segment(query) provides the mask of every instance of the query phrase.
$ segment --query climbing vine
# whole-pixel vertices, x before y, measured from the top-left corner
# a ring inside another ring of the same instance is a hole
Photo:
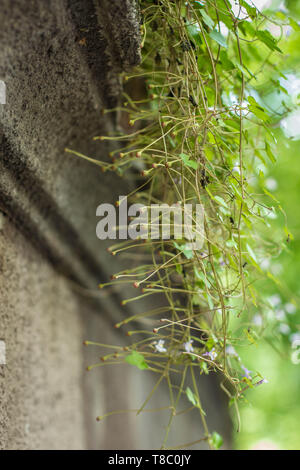
[[[292,239],[287,227],[283,227],[281,240],[274,240],[268,222],[278,212],[284,213],[279,203],[266,187],[264,171],[268,164],[276,162],[276,140],[274,129],[289,110],[283,105],[279,113],[264,105],[263,94],[266,87],[285,94],[282,83],[280,38],[272,35],[272,24],[280,31],[287,25],[297,28],[297,24],[281,12],[269,12],[267,16],[256,9],[250,1],[209,0],[205,1],[189,0],[140,0],[142,63],[137,69],[121,76],[125,84],[143,79],[146,93],[137,100],[125,93],[123,103],[116,109],[103,111],[125,117],[129,128],[113,135],[94,137],[100,140],[112,140],[118,143],[118,148],[110,154],[111,161],[97,161],[81,155],[100,166],[103,172],[115,171],[124,178],[133,170],[139,172],[138,185],[128,196],[130,201],[141,203],[148,207],[152,204],[201,204],[204,209],[203,246],[199,252],[183,239],[129,240],[111,245],[111,255],[121,256],[125,253],[143,252],[142,262],[133,268],[114,274],[111,281],[98,287],[127,283],[136,288],[136,295],[123,300],[123,304],[153,299],[153,308],[123,319],[114,327],[125,328],[130,339],[125,347],[85,341],[87,345],[97,344],[110,350],[95,367],[123,362],[157,375],[157,382],[137,412],[144,412],[154,392],[158,393],[161,382],[168,384],[170,400],[169,408],[170,414],[161,448],[168,448],[168,435],[172,424],[176,425],[176,415],[193,407],[199,410],[203,434],[199,441],[205,440],[210,448],[219,448],[222,444],[221,435],[208,429],[198,381],[200,376],[215,373],[220,377],[220,385],[235,412],[239,426],[239,401],[245,399],[247,389],[262,385],[267,380],[257,371],[249,371],[239,355],[240,348],[255,344],[264,334],[267,324],[275,325],[276,320],[267,313],[273,308],[258,286],[261,279],[268,278],[278,287],[280,283],[264,265],[278,255]]]

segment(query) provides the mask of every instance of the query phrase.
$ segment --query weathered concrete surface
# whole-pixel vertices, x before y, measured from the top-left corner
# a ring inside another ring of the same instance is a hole
[[[139,42],[138,21],[133,0],[52,0],[45,2],[34,0],[2,0],[0,12],[0,79],[5,81],[7,88],[7,105],[0,105],[0,208],[2,212],[0,228],[0,339],[5,340],[7,351],[7,366],[0,366],[0,449],[48,449],[155,448],[160,445],[165,420],[163,414],[150,414],[137,418],[132,414],[122,414],[96,424],[95,416],[116,409],[132,409],[141,404],[153,379],[129,366],[110,369],[105,367],[86,373],[84,367],[99,360],[100,353],[97,348],[84,349],[81,342],[86,339],[118,344],[122,339],[112,325],[126,314],[119,306],[120,294],[116,292],[110,296],[97,290],[97,283],[107,280],[110,274],[120,269],[118,258],[109,257],[103,244],[95,236],[95,209],[102,202],[112,202],[128,189],[128,183],[114,175],[102,175],[96,167],[63,152],[68,147],[97,158],[105,159],[111,147],[91,141],[93,136],[106,134],[116,128],[116,118],[112,115],[101,116],[101,108],[115,106],[120,92],[119,72],[137,63],[139,59]],[[188,432],[199,428],[199,417],[192,417],[180,426],[179,434],[171,436],[173,445],[195,439],[188,437]],[[158,407],[167,399],[166,390],[162,389],[153,406]],[[225,412],[218,431],[227,432],[228,420]],[[218,413],[223,413],[223,406],[218,406]]]
[[[0,237],[1,265],[1,285],[0,289],[1,301],[1,336],[5,340],[7,351],[7,366],[1,366],[0,394],[0,449],[68,448],[72,449],[83,448],[85,443],[85,424],[83,420],[83,414],[79,411],[82,407],[82,394],[79,385],[82,381],[83,369],[80,340],[84,331],[82,315],[75,297],[70,294],[70,289],[64,280],[63,282],[49,265],[42,260],[6,218],[3,224]],[[70,434],[70,424],[76,431]]]
[[[101,448],[104,442],[94,424],[100,403],[105,408],[103,395],[95,398],[94,409],[84,393],[91,395],[100,387],[95,373],[91,384],[87,381],[85,393],[82,341],[89,336],[88,325],[92,322],[98,337],[120,317],[118,297],[98,299],[95,295],[97,283],[107,279],[116,268],[95,236],[95,209],[100,202],[113,202],[125,184],[113,177],[99,178],[99,169],[63,152],[67,146],[98,158],[107,158],[108,147],[92,142],[93,135],[109,133],[115,126],[113,119],[101,118],[101,108],[115,105],[120,91],[118,72],[139,61],[138,43],[139,33],[132,2],[111,2],[108,10],[105,2],[52,0],[48,2],[3,0],[0,15],[2,26],[0,36],[0,76],[7,86],[7,104],[1,107],[0,207],[7,216],[1,234],[1,294],[0,337],[5,340],[7,349],[7,366],[1,366],[0,448]],[[114,445],[127,446],[133,444],[121,427]],[[94,289],[93,297],[78,297],[81,286]],[[109,21],[118,21],[119,29],[113,37]],[[126,50],[121,48],[124,34],[127,38]]]

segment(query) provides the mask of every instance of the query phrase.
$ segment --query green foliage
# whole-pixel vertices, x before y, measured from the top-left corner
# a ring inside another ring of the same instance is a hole
[[[143,370],[148,369],[148,366],[143,355],[142,354],[138,352],[133,350],[130,355],[126,356],[125,361],[129,364],[136,366],[138,369]]]
[[[221,448],[223,444],[223,439],[221,435],[216,432],[213,432],[211,437],[211,441],[214,448],[215,449],[217,450]]]
[[[187,397],[190,402],[195,406],[199,406],[198,405],[197,399],[195,395],[189,387],[187,387],[186,392]]]
[[[214,30],[209,33],[210,38],[211,38],[217,42],[220,46],[226,48],[228,47],[227,44],[226,40],[222,34],[218,31],[216,30]]]
[[[143,338],[132,342],[128,347],[105,357],[111,363],[122,360],[141,369],[147,369],[158,375],[158,381],[139,411],[143,410],[160,383],[165,380],[170,390],[170,418],[163,444],[165,448],[170,427],[177,413],[184,395],[200,415],[205,440],[212,450],[221,447],[223,440],[217,432],[210,433],[200,399],[199,376],[215,373],[222,377],[221,386],[234,410],[239,428],[239,401],[245,399],[246,392],[265,383],[260,373],[248,371],[239,355],[239,349],[255,348],[267,330],[267,340],[272,343],[272,333],[277,327],[275,311],[261,285],[266,281],[277,291],[281,283],[267,267],[265,261],[279,256],[291,238],[290,231],[281,229],[279,237],[273,237],[270,222],[278,213],[285,217],[282,207],[266,186],[267,161],[274,164],[277,158],[278,124],[293,108],[285,92],[283,67],[285,47],[271,32],[271,25],[281,28],[291,25],[297,34],[297,25],[287,15],[272,11],[266,16],[244,0],[238,1],[244,15],[237,14],[228,0],[195,1],[141,0],[143,60],[141,66],[130,75],[124,76],[124,82],[143,78],[147,86],[147,96],[135,101],[125,93],[123,105],[116,111],[127,116],[132,132],[94,138],[119,141],[120,148],[111,153],[115,162],[96,162],[105,171],[116,171],[125,177],[132,167],[141,171],[139,189],[130,193],[131,201],[149,205],[153,203],[201,203],[204,208],[204,244],[201,252],[194,250],[184,241],[164,240],[118,244],[110,248],[113,254],[144,249],[146,263],[114,275],[114,283],[127,281],[139,290],[138,295],[123,302],[138,301],[146,296],[155,296],[161,306],[125,319],[115,326],[121,327],[131,322],[147,321],[156,327],[128,332],[129,336],[137,334]],[[279,107],[273,108],[274,94],[279,98]],[[262,320],[258,328],[255,320],[258,314]],[[290,302],[297,302],[291,295]]]

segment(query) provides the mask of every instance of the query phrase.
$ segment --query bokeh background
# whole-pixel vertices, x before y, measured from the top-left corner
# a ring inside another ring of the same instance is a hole
[[[300,19],[300,2],[296,0],[275,1],[261,0],[253,0],[253,4],[266,13],[271,10],[280,18],[283,14],[292,19],[291,24],[281,28],[269,24],[271,33],[280,40],[280,47],[284,53],[279,68],[281,73],[265,70],[258,80],[257,88],[262,105],[273,115],[277,141],[276,164],[262,163],[261,169],[267,177],[266,184],[268,190],[284,211],[277,210],[277,216],[269,222],[273,237],[282,244],[282,251],[273,259],[261,260],[260,267],[281,281],[279,282],[270,279],[260,283],[260,289],[268,301],[270,307],[254,316],[253,327],[256,332],[264,331],[263,339],[247,348],[237,350],[248,370],[259,371],[269,382],[249,391],[240,408],[242,426],[240,432],[236,432],[237,424],[233,413],[234,427],[233,436],[235,449],[300,449],[300,365],[299,361],[300,319],[299,301],[300,293],[300,122],[300,69],[300,26],[298,31],[297,25]],[[282,87],[280,92],[272,90],[272,80],[279,80]],[[288,224],[290,236],[284,229]],[[232,0],[232,8],[239,8]]]

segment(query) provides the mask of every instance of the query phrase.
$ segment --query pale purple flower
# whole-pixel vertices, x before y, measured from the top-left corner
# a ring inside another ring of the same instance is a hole
[[[292,303],[286,303],[284,307],[286,312],[289,314],[293,314],[295,313],[297,309],[295,305]]]
[[[159,340],[155,345],[156,352],[157,351],[161,353],[167,352],[167,350],[164,346],[165,341],[163,340]]]
[[[248,370],[245,366],[242,365],[242,369],[244,370],[245,375],[242,377],[248,378],[246,379],[252,380],[251,373],[253,371]]]
[[[212,361],[213,361],[217,358],[217,354],[215,350],[215,348],[211,348],[213,349],[209,352],[204,353],[203,356],[209,356]]]
[[[188,352],[193,352],[194,350],[193,345],[192,347],[193,340],[191,340],[187,341],[185,344],[184,342],[184,347],[187,353]]]
[[[300,344],[300,333],[298,332],[295,333],[292,333],[289,338],[290,338],[291,343],[293,343],[297,341],[298,343],[298,340]]]
[[[280,321],[284,321],[286,318],[286,317],[285,313],[283,309],[281,309],[277,311],[275,317],[276,315],[276,319]]]
[[[267,258],[265,258],[261,260],[260,265],[261,269],[266,270],[268,270],[270,267],[270,260]]]
[[[281,334],[286,335],[288,335],[290,332],[291,331],[289,325],[285,323],[283,323],[279,325],[278,330]]]
[[[256,326],[262,326],[263,322],[262,316],[260,314],[256,314],[252,319],[252,323]]]
[[[264,378],[262,379],[255,384],[255,386],[258,386],[264,383],[267,383],[265,384],[269,383],[267,379]]]
[[[281,297],[277,294],[275,294],[268,298],[270,304],[274,307],[278,306],[281,302]]]
[[[219,22],[220,30],[221,34],[226,37],[228,36],[229,30],[226,25],[222,22]]]
[[[265,182],[266,188],[270,191],[274,191],[278,188],[278,184],[276,180],[275,179],[270,177],[271,178],[267,178]]]
[[[226,354],[230,356],[237,357],[237,358],[239,357],[236,351],[232,345],[228,345],[226,348]]]

